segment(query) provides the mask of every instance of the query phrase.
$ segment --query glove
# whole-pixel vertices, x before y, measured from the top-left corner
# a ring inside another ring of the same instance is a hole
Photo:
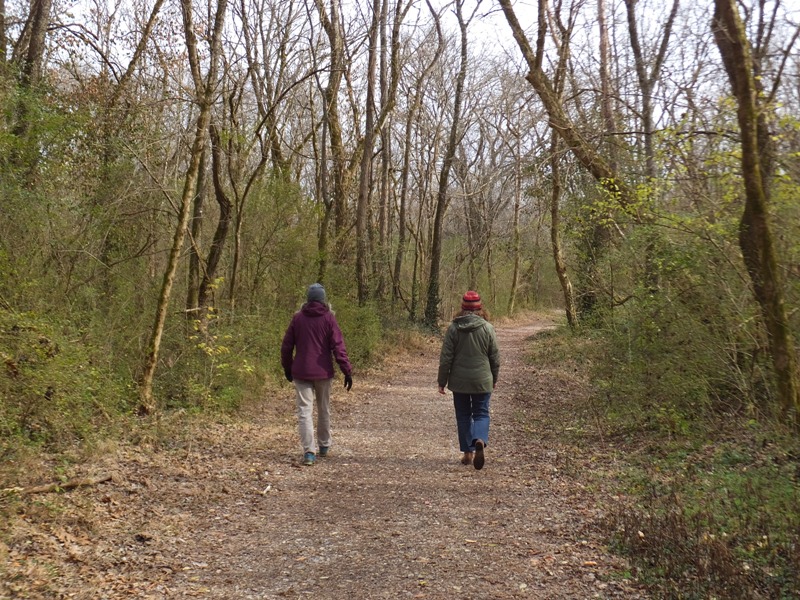
[[[349,391],[351,390],[353,381],[352,380],[352,376],[350,375],[345,375],[344,380],[344,386],[348,392]]]
[[[288,381],[291,382],[293,381],[293,377],[292,375],[291,368],[285,368],[284,371],[285,376]]]

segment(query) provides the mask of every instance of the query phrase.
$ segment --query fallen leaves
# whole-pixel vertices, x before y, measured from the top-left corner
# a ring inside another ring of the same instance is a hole
[[[229,422],[186,432],[185,446],[123,448],[103,459],[94,472],[123,472],[125,480],[45,497],[56,504],[45,509],[19,497],[30,517],[0,543],[0,569],[6,568],[0,587],[0,597],[60,598],[79,588],[85,596],[110,599],[192,597],[220,598],[275,597],[361,598],[387,595],[438,598],[594,597],[617,567],[590,526],[603,514],[578,478],[581,448],[564,445],[540,432],[552,424],[552,407],[573,391],[572,383],[548,387],[548,370],[524,368],[523,332],[501,328],[508,392],[498,388],[494,413],[492,462],[480,474],[457,463],[451,407],[432,403],[420,390],[435,378],[436,355],[407,357],[390,367],[394,386],[385,388],[386,371],[374,373],[369,406],[349,394],[346,415],[337,414],[337,454],[312,469],[293,469],[297,456],[291,396],[287,394],[284,413],[277,415],[260,405],[249,423]],[[602,597],[635,598],[637,593],[621,591]],[[408,452],[403,440],[427,440]],[[416,408],[423,412],[417,422],[406,417]],[[517,420],[517,411],[524,411],[526,423]]]

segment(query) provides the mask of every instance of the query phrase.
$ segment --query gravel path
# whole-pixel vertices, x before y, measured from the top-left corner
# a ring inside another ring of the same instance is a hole
[[[239,507],[235,512],[235,548],[223,544],[201,579],[210,598],[459,598],[463,599],[641,597],[624,585],[603,581],[605,574],[621,566],[592,537],[588,521],[598,517],[578,483],[558,472],[558,449],[538,447],[535,435],[522,431],[516,403],[529,389],[523,341],[545,325],[535,324],[498,329],[503,362],[500,383],[493,397],[492,429],[486,467],[481,471],[460,464],[451,396],[441,397],[436,390],[437,345],[399,366],[389,378],[358,382],[359,404],[347,416],[336,419],[335,445],[330,456],[311,468],[291,469],[260,502]],[[216,547],[221,540],[208,540]]]
[[[558,443],[559,436],[539,434],[554,427],[552,406],[574,390],[568,379],[525,364],[525,339],[550,324],[543,320],[498,327],[502,363],[500,381],[492,399],[492,427],[484,470],[460,465],[451,395],[437,394],[438,339],[373,374],[357,377],[350,395],[337,388],[334,397],[334,446],[329,457],[302,468],[292,414],[285,412],[278,427],[262,414],[245,429],[225,424],[207,431],[207,438],[171,452],[114,458],[122,474],[117,485],[85,492],[83,524],[60,522],[58,530],[68,537],[72,558],[60,567],[59,579],[40,597],[261,599],[298,598],[362,600],[375,598],[482,599],[531,598],[554,599],[609,598],[646,598],[633,582],[621,578],[627,566],[604,547],[596,525],[604,517],[593,492],[573,471],[580,451]],[[40,547],[46,551],[49,531],[38,531]],[[288,406],[292,391],[286,386],[285,396],[271,400]],[[24,553],[11,542],[11,555],[21,561]]]

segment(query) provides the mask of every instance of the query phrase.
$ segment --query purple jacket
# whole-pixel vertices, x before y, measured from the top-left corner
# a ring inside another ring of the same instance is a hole
[[[305,304],[293,317],[283,338],[281,349],[281,363],[284,370],[291,369],[293,378],[303,380],[329,379],[334,377],[333,356],[344,375],[350,375],[352,370],[341,331],[335,317],[326,304],[313,301]]]

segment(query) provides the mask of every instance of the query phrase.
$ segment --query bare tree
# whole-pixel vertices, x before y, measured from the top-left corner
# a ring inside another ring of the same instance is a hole
[[[338,96],[345,69],[345,43],[342,29],[340,0],[330,0],[330,16],[327,12],[322,0],[315,0],[322,25],[328,37],[330,48],[330,68],[327,85],[324,90],[325,102],[325,116],[332,154],[333,168],[333,180],[332,199],[334,214],[334,222],[337,233],[344,228],[346,216],[346,181],[347,175],[346,170],[347,162],[344,143],[342,135]]]
[[[381,8],[381,0],[373,0],[372,9],[372,20],[368,35],[368,50],[367,85],[365,113],[365,131],[363,143],[364,149],[361,154],[361,164],[358,197],[356,209],[356,276],[359,304],[364,305],[370,297],[368,274],[368,233],[367,229],[368,205],[372,180],[372,151],[374,144],[374,101],[376,81],[377,55],[377,41]]]
[[[0,0],[0,74],[4,75],[6,71],[7,55],[7,48],[8,40],[6,22],[6,0]]]
[[[611,59],[610,53],[609,32],[606,15],[606,0],[597,0],[599,41],[600,77],[601,84],[600,93],[601,108],[605,137],[605,143],[611,167],[617,169],[617,163],[614,148],[616,144],[611,141],[616,129],[616,122],[612,102],[610,65]]]
[[[20,39],[24,44],[19,44],[17,48],[23,54],[19,70],[21,87],[26,90],[35,89],[42,79],[42,66],[45,50],[45,45],[52,5],[52,0],[32,0],[31,8]],[[30,101],[26,94],[21,94],[17,104],[13,134],[20,138],[25,138],[30,130],[30,114],[29,105]],[[28,165],[28,178],[31,179],[36,167],[36,157]],[[15,153],[13,160],[21,166],[24,162],[20,153]],[[34,148],[35,143],[28,146]]]
[[[543,67],[544,51],[548,26],[547,17],[547,0],[538,0],[538,34],[535,51],[531,45],[511,5],[511,0],[499,0],[505,16],[529,69],[529,73],[526,77],[536,91],[548,114],[551,127],[555,129],[578,160],[598,182],[611,198],[615,199],[622,208],[632,212],[634,217],[638,218],[633,207],[637,204],[635,194],[624,179],[612,166],[587,140],[575,125],[561,103],[551,80],[545,72]]]
[[[512,278],[509,293],[508,311],[509,315],[513,315],[515,311],[516,300],[519,287],[521,256],[521,246],[520,215],[522,195],[522,164],[520,148],[520,135],[518,131],[513,131],[515,156],[514,165],[514,201],[512,231],[512,257],[513,263]]]
[[[196,192],[192,203],[193,208],[188,227],[188,233],[190,241],[187,288],[186,315],[188,321],[193,321],[199,318],[199,309],[198,305],[199,293],[199,287],[201,279],[201,271],[204,267],[200,254],[199,242],[202,234],[204,217],[204,209],[207,190],[206,179],[207,181],[206,152],[204,152],[200,162]]]
[[[31,9],[23,30],[28,34],[24,38],[27,42],[27,46],[21,66],[21,82],[24,88],[34,87],[40,82],[42,73],[42,65],[45,49],[46,36],[49,24],[52,5],[52,0],[32,0]]]
[[[210,127],[210,134],[212,161],[212,178],[214,194],[219,210],[219,216],[216,229],[209,250],[198,289],[197,305],[198,309],[198,318],[202,332],[207,330],[208,316],[208,309],[210,305],[209,295],[215,284],[219,264],[228,234],[232,217],[232,203],[225,189],[224,183],[222,149],[219,131],[213,123]]]
[[[424,87],[425,83],[435,66],[440,60],[445,48],[444,39],[439,16],[427,0],[427,5],[433,19],[437,42],[436,48],[429,62],[419,69],[418,74],[410,88],[411,102],[407,109],[404,129],[403,156],[401,168],[401,176],[399,196],[398,239],[394,262],[393,285],[393,301],[399,301],[402,297],[401,279],[403,258],[406,249],[406,233],[408,229],[407,211],[409,192],[409,181],[411,170],[412,136],[414,124],[421,109]],[[411,287],[416,286],[416,263]],[[410,314],[413,320],[415,311],[410,308]]]
[[[380,154],[381,162],[381,172],[379,182],[378,233],[377,255],[373,261],[374,268],[377,272],[376,299],[385,299],[387,280],[391,278],[391,264],[390,239],[393,223],[389,209],[391,188],[392,146],[391,130],[392,126],[392,118],[397,102],[397,91],[400,83],[401,67],[400,61],[401,39],[401,26],[414,3],[410,0],[404,4],[402,0],[396,1],[390,38],[387,39],[388,11],[389,0],[383,0],[380,22],[380,104],[381,108],[378,126],[381,142]]]
[[[550,157],[550,168],[552,180],[550,207],[551,220],[550,231],[553,260],[564,298],[565,310],[569,326],[574,329],[579,325],[579,319],[572,282],[568,274],[562,248],[560,232],[560,207],[562,187],[562,177],[560,165],[561,158],[559,150],[560,139],[554,131],[551,138]]]
[[[568,323],[572,329],[578,327],[579,319],[572,282],[567,272],[566,262],[564,258],[560,232],[560,209],[562,186],[560,139],[556,131],[552,131],[549,158],[552,183],[550,206],[550,213],[551,217],[550,232],[552,251],[556,272],[561,286]],[[562,98],[566,81],[570,52],[570,40],[575,21],[574,12],[567,25],[562,24],[560,18],[556,20],[560,29],[560,37],[557,44],[558,58],[554,79],[554,91],[559,99]],[[603,246],[608,239],[606,226],[596,223],[593,228],[592,250],[597,251],[599,246]]]
[[[330,69],[326,85],[323,91],[324,99],[324,118],[322,168],[322,188],[324,195],[323,201],[326,209],[319,238],[319,266],[318,281],[324,281],[327,269],[330,222],[332,216],[337,233],[344,227],[346,208],[345,170],[346,166],[346,158],[339,111],[339,92],[344,73],[344,43],[340,13],[340,0],[330,0],[330,16],[322,0],[315,0],[320,20],[327,35],[330,47]],[[328,136],[332,155],[332,167],[329,178],[326,152]]]
[[[448,189],[450,173],[455,155],[460,125],[461,112],[468,61],[467,27],[470,19],[466,21],[463,14],[464,0],[455,0],[455,5],[460,34],[460,65],[455,84],[453,107],[453,113],[447,145],[443,159],[439,179],[433,228],[429,276],[425,314],[425,324],[432,328],[437,326],[439,317],[440,291],[440,271],[441,265],[443,221],[448,202]]]
[[[377,255],[373,259],[373,270],[377,278],[375,293],[376,299],[381,300],[385,299],[389,261],[389,242],[388,238],[391,234],[392,222],[389,216],[389,196],[391,183],[390,178],[392,156],[391,147],[391,117],[385,126],[380,128],[380,165],[378,213],[377,219],[378,229]],[[379,36],[380,52],[379,77],[380,99],[381,105],[391,101],[388,96],[389,88],[387,23],[388,19],[388,0],[383,0],[381,8]]]
[[[800,384],[795,347],[785,308],[783,285],[776,255],[769,219],[769,170],[770,150],[766,145],[769,139],[768,120],[769,109],[758,87],[752,50],[735,0],[715,0],[713,31],[737,104],[737,114],[741,137],[741,159],[745,196],[745,205],[739,227],[739,242],[752,285],[755,298],[761,310],[768,336],[769,349],[775,374],[780,403],[784,418],[794,411],[793,421],[797,424],[800,414]]]
[[[672,7],[663,28],[662,37],[657,51],[654,57],[648,60],[644,55],[636,18],[635,7],[637,0],[625,0],[631,46],[633,53],[637,77],[642,96],[641,114],[645,152],[646,173],[647,179],[654,179],[656,175],[655,154],[654,146],[653,97],[654,88],[660,77],[663,64],[666,57],[671,35],[679,5],[679,0],[673,0]]]
[[[196,99],[199,109],[194,138],[179,207],[178,218],[168,262],[164,275],[155,318],[145,358],[140,387],[140,397],[139,410],[140,414],[150,414],[155,411],[156,405],[153,395],[153,382],[171,294],[187,229],[191,204],[196,191],[200,167],[210,121],[220,57],[221,38],[228,0],[218,0],[213,23],[213,31],[210,42],[210,62],[206,80],[202,80],[199,54],[197,45],[191,0],[182,0],[182,9],[184,30],[191,69],[195,83]]]

